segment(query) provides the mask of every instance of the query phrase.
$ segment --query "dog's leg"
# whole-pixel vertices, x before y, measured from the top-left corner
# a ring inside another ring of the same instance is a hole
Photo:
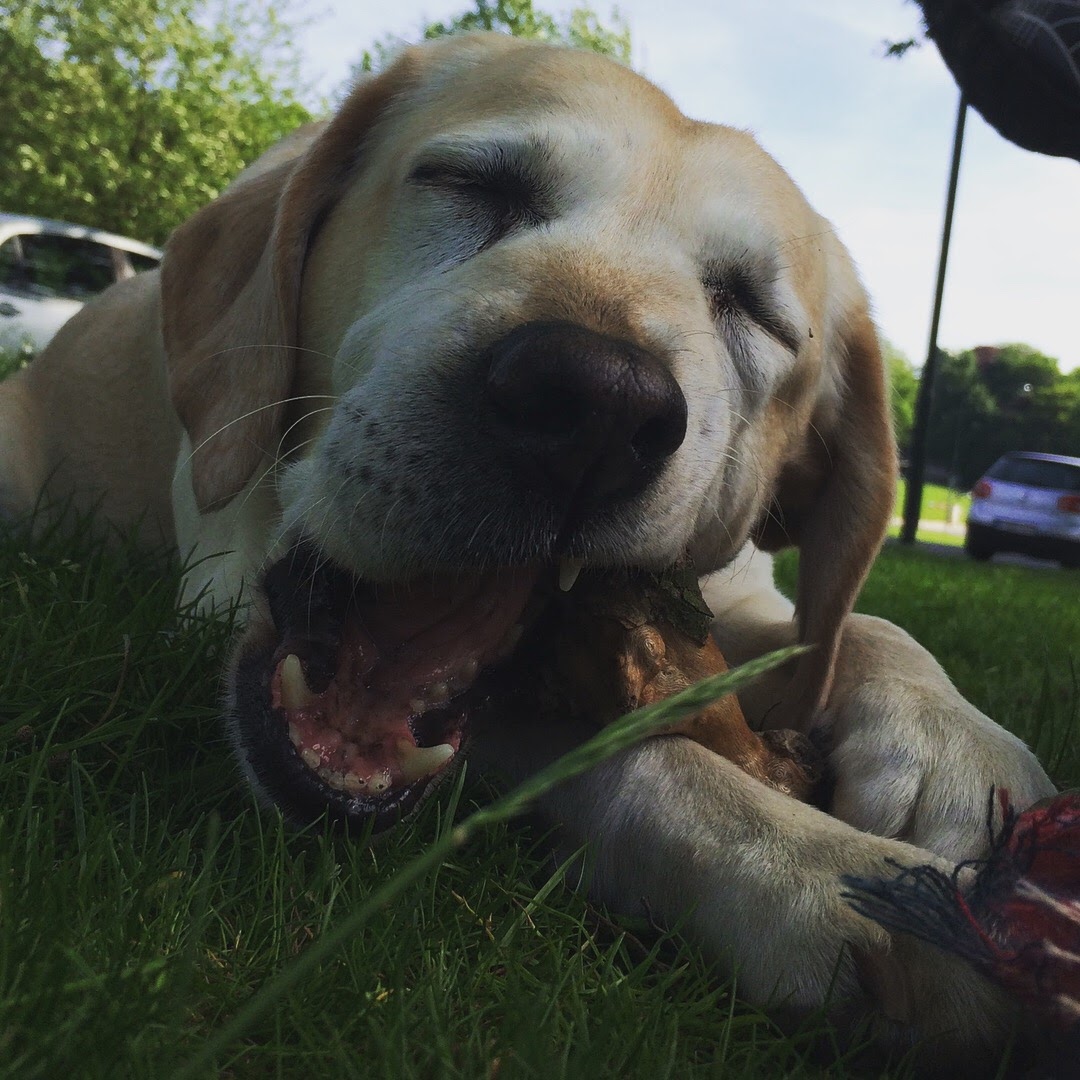
[[[862,830],[916,844],[956,862],[984,854],[988,845],[987,812],[991,788],[1008,789],[1013,806],[1021,810],[1056,790],[1025,744],[966,702],[931,655],[901,629],[879,618],[852,614],[844,626],[833,687],[826,708],[812,722],[828,746],[836,784],[831,813]],[[718,617],[714,630],[723,653],[734,664],[796,641],[791,604],[774,589],[770,557],[746,550],[731,568],[716,573],[705,585],[705,595]],[[749,690],[743,703],[749,722],[783,726],[784,719],[773,706],[784,697],[786,673],[776,671]]]
[[[47,475],[40,410],[29,385],[27,369],[9,376],[0,386],[0,522],[27,519],[33,511]]]
[[[728,970],[736,970],[740,995],[756,1002],[797,1009],[815,1008],[828,1001],[841,1019],[871,1015],[884,1041],[901,1050],[922,1038],[933,1039],[933,1057],[982,1067],[1006,1038],[1008,1007],[1000,995],[963,963],[910,940],[890,937],[875,924],[856,914],[843,898],[842,876],[892,876],[899,866],[951,865],[916,847],[870,835],[765,787],[725,760],[682,738],[661,736],[613,758],[577,780],[565,783],[544,800],[542,814],[561,827],[562,850],[568,854],[587,842],[590,895],[618,911],[639,913],[646,908],[663,923],[677,925]],[[492,757],[517,780],[575,741],[571,731],[517,732],[504,728],[480,739],[481,760]]]
[[[184,433],[173,476],[171,493],[178,548],[186,566],[181,585],[179,600],[181,604],[194,603],[201,614],[224,613],[238,601],[245,606],[250,599],[246,583],[257,580],[283,531],[275,523],[281,518],[272,469],[258,469],[238,496],[222,509],[202,513],[197,508],[191,479],[193,455],[190,437]]]
[[[833,741],[837,817],[825,814],[766,789],[726,761],[680,738],[655,738],[552,792],[542,807],[545,817],[561,826],[565,852],[588,843],[591,895],[621,911],[640,911],[643,901],[661,921],[678,924],[712,956],[738,971],[740,992],[752,1000],[807,1008],[831,1001],[841,1018],[869,1011],[884,1042],[900,1049],[927,1038],[923,1061],[958,1075],[984,1076],[1008,1037],[1016,1008],[964,963],[910,939],[889,935],[854,912],[843,898],[843,876],[890,876],[900,867],[933,864],[950,870],[955,862],[985,850],[987,797],[991,785],[1008,786],[1018,807],[1054,790],[1028,750],[962,699],[935,663],[908,635],[883,621],[857,615],[846,627],[833,694],[821,722]],[[706,583],[706,596],[715,606],[720,647],[735,663],[796,641],[791,605],[774,589],[768,557],[744,558]],[[581,733],[507,729],[480,738],[481,754],[519,779],[570,746]],[[790,669],[766,677],[744,697],[748,715],[784,726],[773,706],[784,699]]]
[[[963,698],[934,659],[906,633],[885,620],[859,615],[850,617],[844,632],[838,675],[829,704],[818,720],[832,749],[829,759],[837,780],[831,812],[861,829],[902,838],[957,861],[985,855],[990,840],[987,818],[991,789],[1007,789],[1012,805],[1020,811],[1056,790],[1030,749]],[[1000,809],[994,800],[995,824],[1000,823]]]

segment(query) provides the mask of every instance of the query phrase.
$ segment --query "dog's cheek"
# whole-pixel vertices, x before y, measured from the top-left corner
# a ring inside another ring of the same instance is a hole
[[[304,505],[316,483],[316,476],[318,469],[318,446],[311,449],[306,457],[285,467],[279,474],[277,481],[279,498],[281,504],[284,509],[283,514],[287,526],[294,523],[298,516],[303,513]]]

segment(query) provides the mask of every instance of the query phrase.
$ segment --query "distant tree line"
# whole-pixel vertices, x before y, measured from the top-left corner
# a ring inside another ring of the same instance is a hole
[[[984,346],[957,352],[942,351],[934,389],[927,444],[927,465],[932,478],[960,488],[969,488],[998,456],[1012,449],[1080,455],[1080,369],[1062,374],[1058,361],[1023,343],[992,347]],[[902,456],[907,452],[918,378],[901,353],[887,345],[885,349],[891,381],[894,423]]]

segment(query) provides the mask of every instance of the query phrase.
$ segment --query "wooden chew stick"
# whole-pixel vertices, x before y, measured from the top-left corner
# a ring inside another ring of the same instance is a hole
[[[683,570],[663,574],[583,573],[570,593],[560,596],[555,667],[568,696],[605,724],[632,710],[669,697],[708,676],[727,670],[727,664],[709,632],[711,617],[692,574]],[[735,696],[728,695],[672,729],[728,759],[750,775],[776,789],[802,800],[810,799],[824,772],[820,754],[805,736],[793,731],[754,732],[748,726]]]

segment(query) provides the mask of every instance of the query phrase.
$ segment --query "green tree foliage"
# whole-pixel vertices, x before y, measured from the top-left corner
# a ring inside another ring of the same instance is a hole
[[[161,243],[174,226],[217,194],[241,168],[275,140],[310,117],[297,95],[297,57],[281,7],[239,0],[0,0],[0,161],[0,206],[5,210],[61,218]]]
[[[915,404],[918,390],[918,378],[910,362],[902,351],[890,342],[883,339],[881,346],[889,384],[891,412],[896,441],[902,456],[907,451],[914,419]]]
[[[991,361],[981,366],[980,373],[981,381],[993,398],[998,409],[1006,412],[1030,400],[1024,397],[1037,390],[1049,389],[1055,385],[1060,376],[1057,361],[1025,344],[1009,344],[1001,347]]]
[[[579,6],[558,17],[536,10],[531,0],[475,0],[474,7],[446,21],[428,24],[420,35],[425,40],[456,33],[475,31],[498,31],[521,37],[584,48],[629,64],[631,49],[630,28],[616,8],[611,11],[608,24],[603,23],[595,11],[586,6]],[[400,38],[388,37],[375,43],[370,50],[364,52],[355,70],[359,72],[379,71],[407,43]]]
[[[960,487],[970,486],[1000,454],[1014,449],[1080,455],[1080,370],[1063,376],[1055,360],[1024,344],[1009,344],[993,350],[969,350],[953,354],[942,353],[935,388],[927,441],[927,461],[943,480],[949,476]]]

